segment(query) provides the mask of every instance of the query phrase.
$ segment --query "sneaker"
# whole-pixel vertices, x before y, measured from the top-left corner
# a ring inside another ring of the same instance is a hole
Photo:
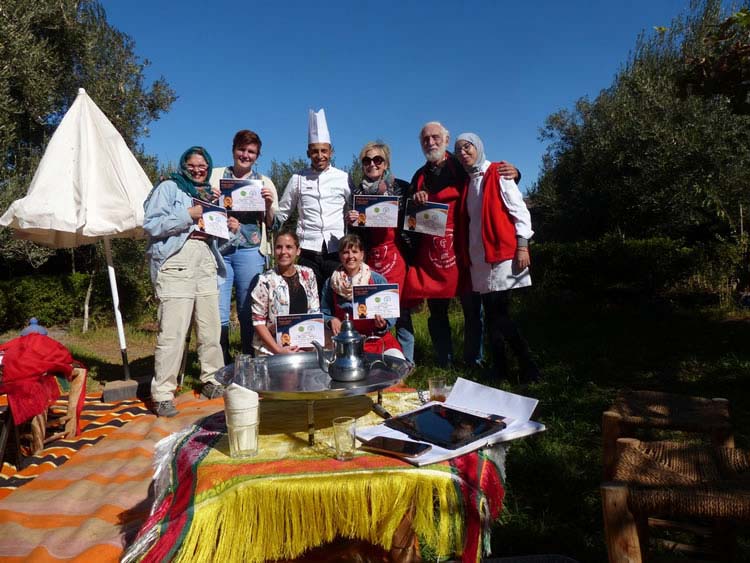
[[[166,400],[168,401],[155,402],[152,408],[153,412],[159,417],[173,417],[178,414],[178,412],[174,405],[172,400]]]
[[[205,397],[209,399],[214,399],[223,396],[225,391],[225,387],[219,384],[211,382],[207,382],[202,386],[201,394]]]

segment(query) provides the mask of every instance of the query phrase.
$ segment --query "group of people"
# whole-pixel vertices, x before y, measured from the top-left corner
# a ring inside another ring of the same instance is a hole
[[[352,320],[356,330],[368,337],[364,350],[398,356],[414,363],[414,337],[410,311],[426,299],[429,310],[428,326],[437,366],[450,367],[454,359],[448,311],[450,300],[459,296],[464,315],[464,362],[477,365],[483,357],[484,320],[494,354],[494,368],[498,378],[506,378],[505,342],[511,345],[518,359],[522,380],[534,381],[540,377],[526,344],[509,315],[509,290],[530,285],[528,243],[533,234],[528,210],[517,186],[521,173],[511,164],[486,160],[482,140],[474,133],[459,134],[451,154],[449,132],[438,121],[425,124],[418,137],[426,162],[408,183],[392,176],[390,147],[382,142],[368,142],[359,154],[364,178],[355,186],[349,174],[330,165],[333,149],[324,110],[309,113],[308,146],[309,167],[292,175],[280,200],[273,182],[252,169],[261,153],[262,141],[254,131],[240,130],[233,139],[231,167],[214,169],[211,157],[203,147],[190,147],[180,158],[179,171],[157,185],[146,200],[144,228],[150,237],[147,253],[158,303],[159,331],[155,353],[155,374],[151,389],[154,412],[160,416],[175,416],[174,394],[187,334],[195,322],[203,396],[214,399],[225,391],[213,375],[229,361],[229,323],[233,288],[240,325],[242,353],[260,355],[295,353],[298,348],[276,342],[276,318],[283,314],[322,313],[328,330],[336,336],[346,315]],[[194,200],[216,203],[220,196],[219,185],[221,178],[261,180],[265,212],[245,212],[228,218],[229,240],[209,236],[198,225],[204,208]],[[352,292],[355,285],[398,283],[401,315],[397,318],[360,319],[352,310]],[[361,227],[352,203],[354,194],[397,196],[400,214],[397,227]],[[432,201],[448,205],[446,228],[442,237],[403,230],[406,201],[410,199],[418,206]],[[294,214],[298,218],[294,231],[284,225]]]

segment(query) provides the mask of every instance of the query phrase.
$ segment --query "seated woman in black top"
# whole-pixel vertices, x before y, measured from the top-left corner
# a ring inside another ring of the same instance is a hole
[[[320,310],[317,285],[315,276],[311,269],[296,264],[296,260],[300,253],[299,239],[293,230],[282,229],[276,236],[274,247],[275,267],[261,274],[257,284],[251,293],[252,301],[252,318],[254,329],[253,345],[256,355],[269,355],[296,352],[297,347],[283,346],[276,342],[276,317],[280,315],[316,313]]]

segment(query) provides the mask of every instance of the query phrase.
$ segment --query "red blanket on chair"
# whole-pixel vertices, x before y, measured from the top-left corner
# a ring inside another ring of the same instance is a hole
[[[0,385],[0,392],[7,394],[15,425],[21,424],[41,413],[59,397],[59,390],[54,375],[61,375],[70,379],[73,367],[73,359],[66,347],[50,337],[36,333],[13,339],[4,344],[0,344],[0,353],[4,351],[2,381]]]

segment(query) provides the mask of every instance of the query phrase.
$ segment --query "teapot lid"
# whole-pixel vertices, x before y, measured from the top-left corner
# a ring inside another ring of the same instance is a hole
[[[362,336],[355,330],[352,322],[349,317],[349,314],[347,313],[344,320],[341,325],[340,331],[337,335],[332,337],[332,340],[339,342],[354,342],[362,339]]]

